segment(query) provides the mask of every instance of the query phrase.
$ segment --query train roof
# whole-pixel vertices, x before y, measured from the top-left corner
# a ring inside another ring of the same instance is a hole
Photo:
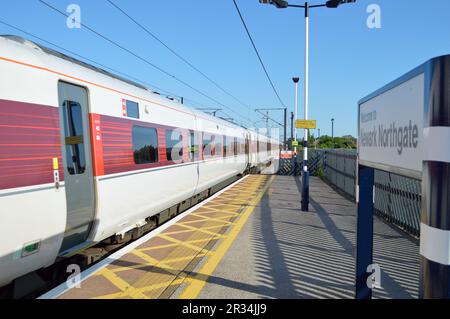
[[[18,36],[12,35],[1,35],[1,37],[9,39],[20,43],[24,45],[33,45],[37,47],[46,53],[73,63],[100,73],[135,86],[142,89],[148,90],[148,88],[138,83],[112,73],[103,69],[99,67],[94,66],[72,57],[34,42]]]
[[[0,35],[0,38],[4,38],[16,42],[25,46],[39,48],[42,52],[55,57],[64,60],[109,77],[133,86],[139,89],[144,90],[148,93],[160,99],[164,98],[164,96],[139,83],[113,73],[98,67],[52,49],[22,37],[14,35]],[[199,110],[194,109],[183,104],[182,106],[174,101],[174,100],[167,97],[165,102],[173,104],[178,108],[187,108],[194,114],[218,123],[237,129],[245,129],[251,131],[260,136],[264,136],[268,139],[274,140],[273,139],[257,132],[246,128],[223,118],[213,116]]]

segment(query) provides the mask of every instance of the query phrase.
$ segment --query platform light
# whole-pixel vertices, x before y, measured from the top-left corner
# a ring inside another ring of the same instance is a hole
[[[330,0],[326,2],[326,7],[331,8],[337,8],[339,5],[349,3],[354,3],[357,1],[355,0]]]
[[[278,8],[287,8],[288,6],[288,2],[283,0],[259,0],[260,3],[265,4],[270,4],[274,5]]]
[[[278,8],[288,8],[288,7],[304,9],[305,15],[305,86],[305,103],[304,101],[305,109],[305,120],[308,120],[308,111],[309,89],[309,11],[313,8],[321,8],[325,7],[330,8],[337,8],[342,4],[353,3],[357,0],[328,0],[327,3],[310,5],[308,0],[304,5],[294,4],[290,4],[286,1],[282,0],[258,0],[262,4],[270,4],[274,5]],[[304,157],[302,175],[302,196],[301,207],[302,211],[308,211],[309,199],[309,183],[308,160],[308,129],[305,129],[304,143]]]

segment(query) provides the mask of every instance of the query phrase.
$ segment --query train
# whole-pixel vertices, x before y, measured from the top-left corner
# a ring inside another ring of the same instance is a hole
[[[129,237],[134,238],[159,223],[191,207],[246,173],[276,174],[279,164],[280,142],[276,139],[191,108],[135,82],[18,36],[5,35],[0,38],[0,287],[9,286],[40,270],[48,268],[58,260],[71,257],[101,242],[119,243]]]

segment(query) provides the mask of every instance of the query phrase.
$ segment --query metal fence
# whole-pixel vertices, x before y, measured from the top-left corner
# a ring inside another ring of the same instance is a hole
[[[403,229],[412,235],[419,237],[420,231],[421,181],[382,171],[375,170],[375,213],[386,221]],[[328,183],[351,199],[355,201],[356,191],[356,161],[357,157],[356,150],[319,150],[311,149],[309,155],[309,166],[311,175],[320,176]],[[292,160],[285,161],[290,168],[289,174],[285,174],[281,169],[280,174],[286,175],[294,175]],[[301,165],[297,165],[299,168],[296,173],[297,175],[301,173]]]

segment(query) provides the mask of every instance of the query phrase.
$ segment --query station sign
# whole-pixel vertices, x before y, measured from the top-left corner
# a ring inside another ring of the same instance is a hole
[[[428,299],[442,299],[450,297],[450,282],[448,278],[448,270],[450,266],[450,212],[449,196],[450,182],[449,176],[450,168],[450,55],[444,55],[430,60],[360,101],[358,105],[358,130],[357,205],[355,293],[356,298],[372,298],[372,288],[367,284],[373,269],[373,246],[374,238],[373,217],[375,209],[374,194],[376,194],[374,168],[405,176],[421,179],[420,256],[421,260],[420,297]],[[415,214],[412,210],[405,206],[406,213]]]
[[[296,120],[296,128],[299,129],[316,129],[316,120]]]
[[[421,178],[422,172],[423,150],[423,138],[425,94],[425,68],[418,68],[393,82],[359,102],[359,133],[358,144],[359,164],[415,178]]]

